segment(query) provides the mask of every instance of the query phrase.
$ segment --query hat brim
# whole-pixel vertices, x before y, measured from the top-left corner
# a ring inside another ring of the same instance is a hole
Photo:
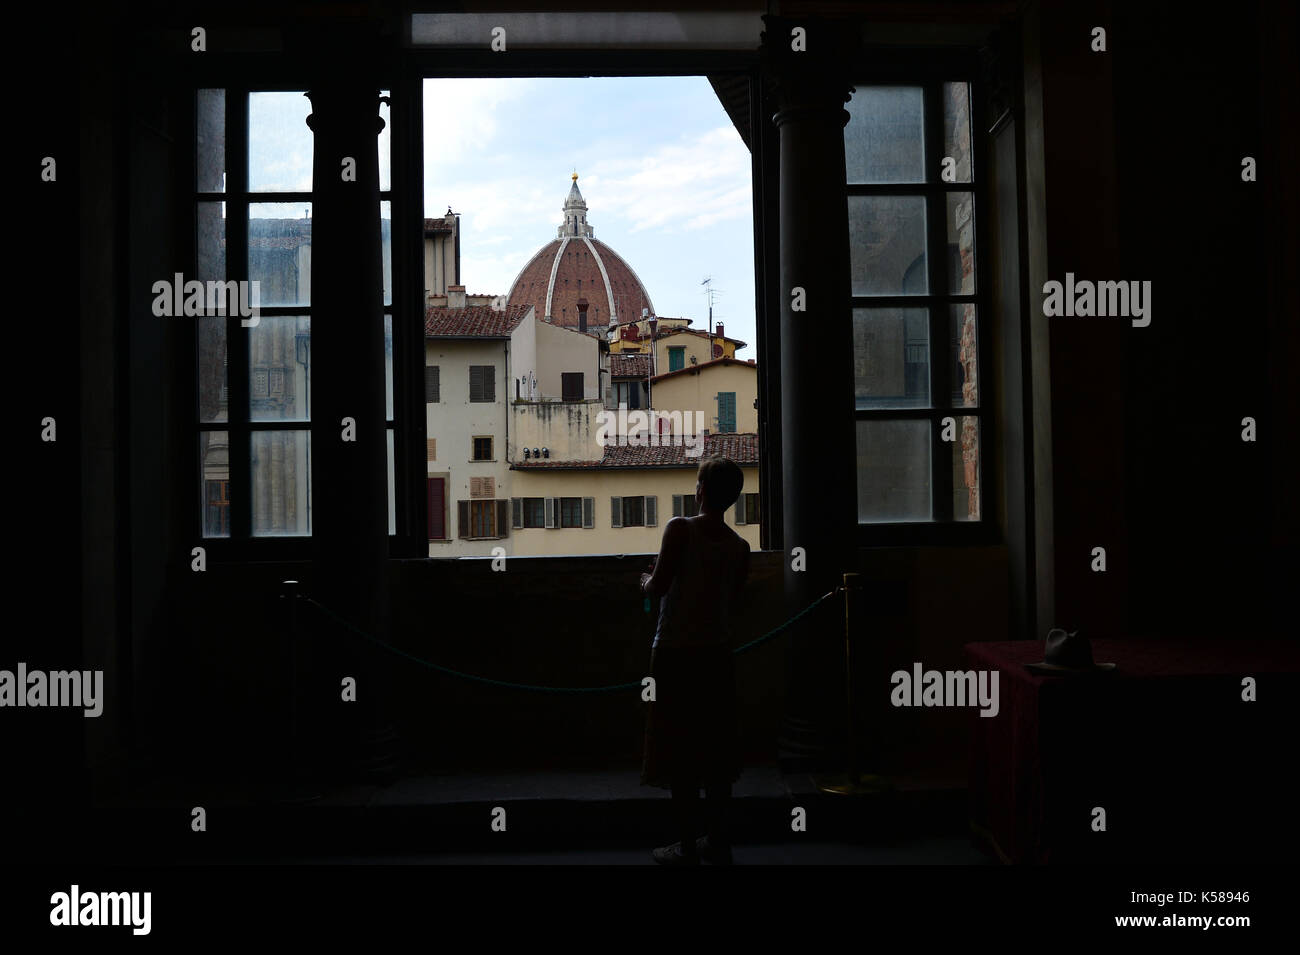
[[[1108,663],[1095,663],[1092,667],[1086,668],[1067,667],[1043,662],[1025,664],[1026,668],[1032,672],[1047,675],[1057,675],[1061,676],[1082,675],[1111,672],[1116,669],[1116,664],[1112,662]]]

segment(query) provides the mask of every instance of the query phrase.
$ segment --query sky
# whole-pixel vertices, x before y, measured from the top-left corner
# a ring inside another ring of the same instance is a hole
[[[694,327],[708,328],[708,306],[702,279],[713,277],[715,321],[726,322],[728,336],[747,342],[737,357],[756,358],[750,154],[705,77],[701,77],[428,79],[424,87],[425,216],[442,216],[449,206],[462,217],[461,279],[470,294],[505,294],[527,261],[555,235],[575,170],[595,237],[611,247],[632,267],[649,293],[657,314],[692,318]]]
[[[711,275],[714,292],[714,321],[724,321],[728,336],[748,343],[737,357],[758,359],[755,335],[751,173],[749,152],[705,77],[658,77],[428,79],[424,87],[424,216],[443,216],[449,206],[461,216],[461,278],[469,293],[504,295],[528,260],[555,235],[575,170],[595,237],[614,249],[641,278],[659,315],[692,318],[694,328],[708,328],[708,305],[702,280]],[[302,92],[258,92],[250,97],[250,189],[311,191],[312,135],[305,121],[312,107]],[[302,217],[310,204],[256,204],[249,210],[254,217]],[[389,129],[380,133],[381,189],[388,189]]]

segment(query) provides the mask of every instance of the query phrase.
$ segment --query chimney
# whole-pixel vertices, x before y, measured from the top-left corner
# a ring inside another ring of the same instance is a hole
[[[716,325],[716,338],[724,338],[724,326],[722,322],[718,322]]]
[[[462,308],[466,306],[466,293],[465,286],[461,285],[449,285],[447,289],[447,303],[449,307],[458,308]]]

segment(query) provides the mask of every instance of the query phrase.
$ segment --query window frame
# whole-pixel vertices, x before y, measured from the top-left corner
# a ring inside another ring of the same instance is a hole
[[[898,51],[871,65],[857,64],[853,86],[923,87],[924,182],[898,183],[844,183],[846,203],[851,196],[920,196],[926,200],[926,246],[928,293],[921,295],[855,295],[847,290],[850,328],[855,310],[863,308],[926,308],[928,313],[930,407],[908,408],[857,408],[855,400],[853,442],[856,450],[858,421],[930,421],[931,520],[921,521],[857,522],[858,546],[987,545],[1001,541],[996,487],[996,387],[993,370],[988,177],[989,155],[983,79],[976,54],[968,49],[943,53],[925,50],[925,63],[908,61],[921,55]],[[952,454],[960,455],[960,433],[949,449],[942,440],[941,418],[975,417],[978,423],[980,520],[957,520],[952,517]],[[970,101],[971,181],[946,183],[939,177],[944,148],[943,84],[967,82]],[[947,193],[971,193],[973,201],[975,253],[975,293],[948,293]],[[973,302],[976,308],[978,393],[975,407],[953,404],[950,383],[957,357],[950,349],[950,307]],[[760,504],[760,519],[769,510]]]
[[[283,431],[311,432],[311,418],[252,421],[250,328],[241,327],[239,315],[226,316],[224,372],[225,421],[200,421],[197,323],[190,323],[177,338],[178,354],[188,392],[183,438],[185,499],[199,502],[186,515],[196,543],[214,560],[276,559],[305,561],[314,555],[313,533],[260,536],[253,535],[252,442],[256,434]],[[225,203],[225,281],[248,281],[250,206],[258,202],[315,203],[314,191],[255,191],[249,190],[250,96],[262,92],[305,93],[313,69],[303,60],[287,56],[272,64],[260,57],[233,55],[209,60],[189,72],[187,82],[188,126],[177,193],[187,207],[186,275],[197,279],[199,203]],[[393,402],[385,427],[392,439],[394,528],[388,539],[392,556],[427,555],[427,486],[414,484],[428,475],[413,470],[415,458],[423,459],[424,417],[413,414],[414,392],[411,373],[398,358],[418,351],[417,361],[425,362],[422,293],[418,313],[420,332],[414,348],[406,326],[414,324],[416,312],[404,291],[411,281],[410,251],[400,237],[402,230],[422,229],[422,220],[408,214],[396,197],[411,194],[413,177],[403,156],[413,131],[419,140],[420,129],[411,130],[410,90],[404,87],[400,70],[384,69],[375,88],[389,91],[389,188],[379,190],[378,203],[389,203],[391,250],[391,302],[381,305],[381,314],[391,321]],[[197,183],[198,91],[224,90],[224,191],[200,190]],[[201,432],[224,432],[228,446],[229,537],[206,536],[206,483],[198,446]],[[312,317],[313,304],[280,306],[259,305],[259,318]]]

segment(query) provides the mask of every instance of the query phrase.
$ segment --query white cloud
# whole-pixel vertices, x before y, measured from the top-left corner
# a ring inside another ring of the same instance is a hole
[[[601,164],[603,174],[592,175],[584,190],[590,206],[627,220],[631,233],[653,228],[667,233],[700,228],[730,219],[751,216],[750,186],[736,186],[736,181],[750,182],[750,156],[731,126],[722,126],[677,143],[661,145],[647,155],[634,159],[615,159]]]

